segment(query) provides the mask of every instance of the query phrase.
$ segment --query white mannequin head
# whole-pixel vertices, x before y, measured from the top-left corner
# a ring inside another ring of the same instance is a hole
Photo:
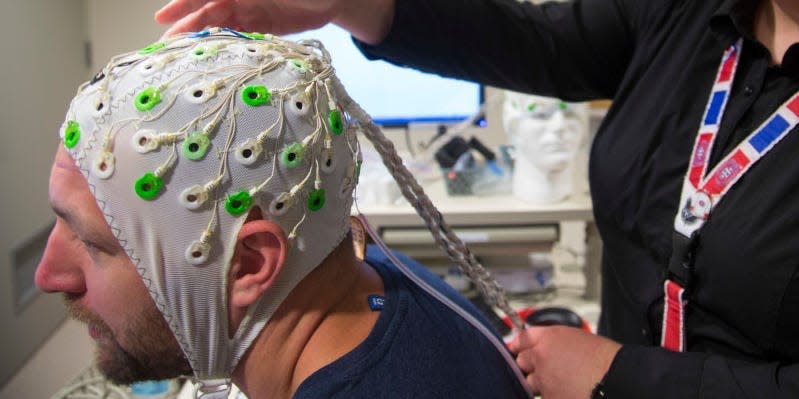
[[[558,99],[506,91],[503,112],[503,126],[515,150],[515,161],[513,181],[513,191],[515,196],[528,201],[542,203],[550,203],[560,201],[573,193],[573,187],[575,158],[587,134],[588,109],[585,104],[567,103]]]

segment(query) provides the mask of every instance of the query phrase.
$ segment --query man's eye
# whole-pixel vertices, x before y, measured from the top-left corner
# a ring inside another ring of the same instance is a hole
[[[92,243],[88,241],[82,240],[83,245],[85,249],[91,253],[96,252],[99,250],[97,246]]]

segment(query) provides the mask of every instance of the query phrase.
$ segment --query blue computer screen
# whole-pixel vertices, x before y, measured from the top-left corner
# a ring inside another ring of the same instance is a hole
[[[372,117],[377,123],[386,126],[396,126],[416,122],[451,122],[465,119],[477,112],[481,102],[481,88],[479,84],[424,73],[408,68],[399,67],[383,61],[368,61],[354,45],[350,36],[346,31],[334,25],[328,25],[322,28],[297,34],[282,36],[290,40],[309,39],[316,39],[321,41],[330,53],[338,76],[352,98],[360,104]]]

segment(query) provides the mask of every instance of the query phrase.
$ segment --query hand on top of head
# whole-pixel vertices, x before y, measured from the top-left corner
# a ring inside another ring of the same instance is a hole
[[[394,0],[207,0],[172,0],[155,13],[155,20],[161,24],[174,24],[166,31],[165,36],[192,31],[199,31],[211,26],[229,27],[240,31],[261,32],[281,35],[319,28],[329,23],[334,23],[351,32],[354,37],[369,44],[377,44],[388,34],[394,14]]]
[[[331,21],[339,11],[341,1],[336,0],[173,0],[155,13],[156,22],[163,24],[175,23],[165,34],[170,35],[190,31],[198,31],[208,26],[224,26],[246,31],[267,32],[277,34],[284,34],[321,27]]]

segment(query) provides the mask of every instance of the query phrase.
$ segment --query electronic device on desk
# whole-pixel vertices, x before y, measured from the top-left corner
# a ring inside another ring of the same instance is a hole
[[[476,195],[501,195],[510,192],[510,178],[505,167],[501,166],[495,161],[497,158],[494,152],[487,147],[474,136],[468,142],[460,136],[453,136],[434,153],[434,157],[443,175],[447,194],[451,196]],[[481,157],[481,162],[476,162],[476,156]]]
[[[372,117],[376,123],[386,127],[405,127],[414,123],[425,123],[438,124],[459,122],[477,113],[483,100],[483,90],[479,84],[455,79],[444,78],[439,76],[393,65],[384,61],[370,61],[363,56],[354,44],[349,33],[334,25],[330,24],[322,28],[283,37],[290,40],[315,39],[321,41],[332,57],[332,63],[339,78],[346,87],[348,92]]]

